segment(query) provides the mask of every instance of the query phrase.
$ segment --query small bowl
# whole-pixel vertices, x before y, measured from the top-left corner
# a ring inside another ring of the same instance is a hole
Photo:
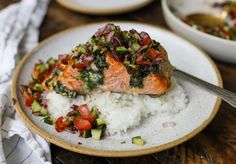
[[[212,8],[210,4],[214,3],[215,2],[222,2],[222,0],[186,0],[162,0],[162,7],[164,15],[164,17],[169,27],[173,30],[194,43],[208,52],[209,52],[212,57],[223,61],[232,63],[236,63],[236,41],[227,40],[202,32],[191,27],[182,21],[183,20],[180,19],[189,14],[196,13],[214,13],[214,15],[217,11]]]

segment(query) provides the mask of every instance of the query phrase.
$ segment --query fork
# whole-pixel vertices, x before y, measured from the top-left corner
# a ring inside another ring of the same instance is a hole
[[[225,89],[219,87],[202,80],[189,74],[177,69],[176,68],[173,72],[174,76],[191,81],[192,82],[197,85],[202,87],[207,90],[223,99],[223,100],[229,104],[233,107],[236,108],[236,93],[234,93]]]

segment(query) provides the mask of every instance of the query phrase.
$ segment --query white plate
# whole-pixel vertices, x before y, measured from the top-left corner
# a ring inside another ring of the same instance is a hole
[[[107,136],[103,140],[95,141],[88,139],[79,138],[78,134],[74,135],[67,132],[57,133],[53,127],[46,124],[38,117],[32,116],[31,111],[25,108],[22,97],[18,88],[20,84],[26,84],[31,78],[30,74],[33,69],[34,63],[41,59],[45,60],[51,56],[56,58],[58,54],[67,53],[77,45],[86,41],[97,29],[106,23],[95,23],[74,28],[67,30],[44,41],[29,53],[24,58],[18,65],[14,75],[12,87],[12,97],[17,100],[15,105],[18,112],[25,122],[32,130],[51,142],[62,147],[76,152],[99,156],[131,156],[147,154],[161,151],[179,144],[189,139],[194,136],[206,127],[214,117],[218,110],[220,103],[220,99],[213,95],[190,83],[185,81],[180,81],[190,99],[189,103],[186,109],[173,117],[161,122],[154,116],[144,120],[143,124],[122,137],[111,137]],[[113,22],[120,25],[122,30],[128,30],[133,28],[139,31],[145,31],[149,33],[151,37],[160,42],[167,49],[171,63],[178,68],[218,86],[222,86],[221,78],[216,67],[209,57],[200,50],[186,41],[170,32],[151,25],[129,22]],[[141,135],[147,143],[143,146],[138,146],[131,144],[131,136],[128,134],[137,135]],[[172,121],[176,122],[176,126],[169,128],[163,128],[162,123]],[[126,144],[119,143],[125,140]],[[78,145],[78,141],[83,144]]]
[[[57,0],[60,4],[67,8],[72,10],[77,11],[84,13],[91,14],[99,15],[108,14],[115,14],[122,13],[138,9],[148,4],[154,0]]]

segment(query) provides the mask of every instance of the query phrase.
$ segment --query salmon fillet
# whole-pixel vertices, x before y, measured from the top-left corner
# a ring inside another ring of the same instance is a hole
[[[104,91],[108,91],[122,93],[144,94],[153,95],[159,95],[163,94],[168,91],[169,88],[171,83],[170,79],[171,73],[173,68],[168,61],[167,54],[163,47],[162,48],[161,53],[162,53],[164,60],[160,66],[160,70],[161,69],[159,74],[154,74],[152,73],[145,77],[143,81],[143,87],[141,88],[134,88],[130,87],[130,74],[128,73],[126,68],[124,64],[118,61],[111,55],[107,55],[106,58],[106,62],[107,62],[109,66],[108,68],[104,70],[104,80],[103,85],[97,87],[101,90]],[[80,73],[79,73],[78,69],[72,68],[72,66],[68,65],[61,76],[60,76],[58,80],[60,80],[63,85],[72,90],[74,90],[80,93],[86,93],[84,83],[82,80],[75,79],[78,77]]]
[[[115,92],[128,93],[141,94],[158,95],[162,94],[166,92],[170,86],[170,81],[169,77],[166,77],[162,75],[154,74],[150,74],[146,77],[144,79],[143,84],[143,88],[131,88],[130,85],[130,76],[125,67],[123,64],[117,61],[110,55],[108,55],[106,59],[109,64],[109,68],[104,71],[104,85],[100,87],[102,91],[108,91]],[[168,68],[166,69],[170,69],[172,68]]]
[[[62,85],[72,91],[75,91],[79,94],[85,94],[91,91],[91,88],[106,91],[122,93],[157,95],[165,94],[171,86],[171,76],[173,68],[168,59],[167,53],[163,47],[159,43],[154,40],[152,40],[148,34],[144,32],[139,33],[135,30],[125,31],[121,31],[119,27],[112,24],[108,24],[103,28],[98,30],[90,39],[90,41],[85,44],[79,44],[73,52],[66,57],[66,61],[59,59],[57,65],[61,71],[60,75],[55,78],[55,82],[59,81]],[[96,68],[95,71],[95,76],[92,65],[96,65],[100,72],[99,76],[103,77],[98,85],[92,81],[90,75],[96,78]],[[84,74],[85,72],[86,77],[81,78]],[[88,91],[88,86],[89,84],[90,91]],[[92,73],[88,71],[93,70]]]

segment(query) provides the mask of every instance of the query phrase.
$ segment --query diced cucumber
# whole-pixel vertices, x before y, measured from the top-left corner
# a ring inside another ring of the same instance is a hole
[[[94,34],[89,40],[88,42],[93,45],[96,45],[97,43],[96,36]]]
[[[50,57],[47,61],[48,64],[52,64],[51,65],[56,63],[55,59],[51,57],[51,59]]]
[[[81,44],[77,46],[77,50],[78,54],[86,54],[87,52],[87,51],[84,45]]]
[[[34,77],[33,73],[31,76],[32,78],[32,80],[35,84],[37,82],[38,78]]]
[[[40,112],[42,107],[40,103],[36,100],[34,100],[31,107],[32,109],[32,111],[33,113]]]
[[[99,114],[99,112],[97,108],[95,107],[93,107],[91,111],[92,116],[95,118],[97,118]]]
[[[86,130],[88,131],[84,131],[82,136],[83,138],[87,138],[91,137],[91,130]]]
[[[126,31],[124,31],[123,34],[123,38],[125,42],[128,42],[130,40],[130,36],[128,32]]]
[[[105,125],[106,124],[105,120],[101,117],[99,118],[97,118],[96,121],[97,126]]]
[[[50,125],[54,124],[53,123],[53,121],[50,116],[46,116],[45,118],[44,116],[44,123],[46,123]]]
[[[43,91],[43,88],[41,84],[35,84],[33,89],[36,91],[41,92]]]
[[[46,116],[48,113],[47,109],[43,107],[41,107],[40,113],[42,116]]]
[[[106,41],[105,37],[103,36],[102,36],[99,41],[99,42],[101,45],[106,47],[110,46],[110,43]]]
[[[93,53],[97,53],[101,50],[98,48],[99,47],[95,45],[93,48],[92,54]]]
[[[133,43],[132,45],[132,49],[135,51],[137,51],[140,47],[141,46],[137,43]]]
[[[48,65],[43,63],[39,64],[36,65],[36,70],[40,72],[38,73],[41,73],[47,70],[48,69]]]
[[[144,140],[140,137],[142,136],[135,136],[137,137],[133,137],[132,140],[132,144],[139,145],[139,146],[143,146],[144,144]]]
[[[74,117],[69,117],[69,122],[70,124],[73,123]]]
[[[140,37],[138,33],[134,33],[134,36],[137,41]]]
[[[93,129],[91,130],[92,138],[96,140],[100,140],[102,135],[102,129]]]
[[[127,50],[124,46],[120,46],[116,48],[116,52],[119,54],[124,54],[128,52],[128,48]]]

